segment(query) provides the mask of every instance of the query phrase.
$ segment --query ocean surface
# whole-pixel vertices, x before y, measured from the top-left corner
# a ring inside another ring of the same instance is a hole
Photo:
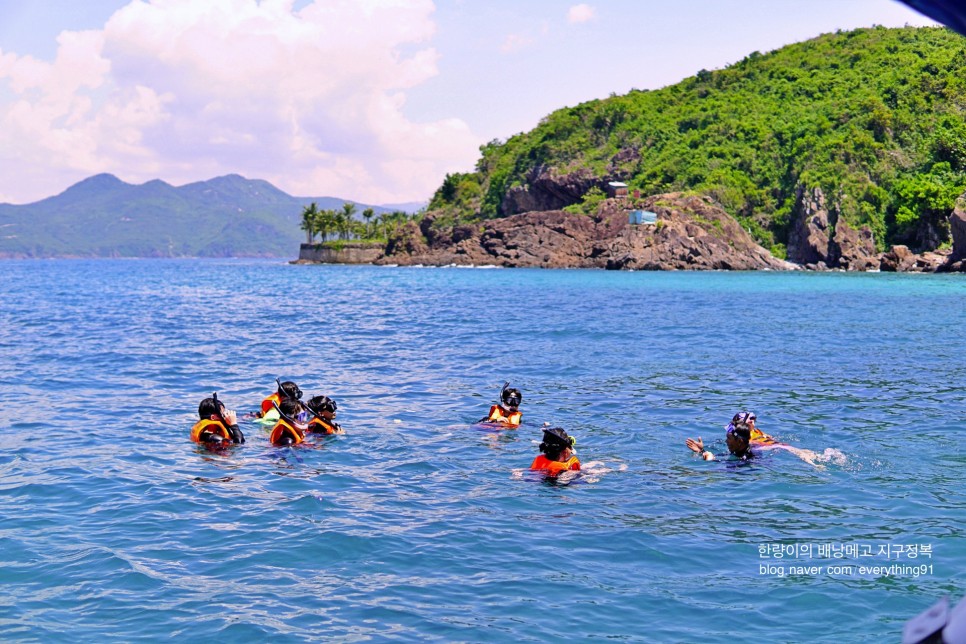
[[[966,592],[966,505],[964,501],[966,386],[966,277],[935,275],[763,273],[668,273],[556,270],[301,266],[265,260],[0,261],[0,641],[161,641],[201,642],[615,640],[657,642],[898,642],[904,623],[945,595],[957,602]],[[290,448],[273,448],[262,425],[242,420],[248,443],[222,453],[206,451],[188,440],[200,400],[214,392],[241,414],[256,409],[279,377],[336,399],[345,434]],[[756,411],[761,429],[812,454],[811,463],[781,449],[749,462],[698,460],[685,446],[685,438],[701,436],[714,452],[724,452],[724,424],[743,409]],[[538,450],[543,422],[561,426],[576,437],[582,476],[553,484],[525,471]],[[472,426],[496,399],[505,379],[523,391],[521,428],[493,433]]]

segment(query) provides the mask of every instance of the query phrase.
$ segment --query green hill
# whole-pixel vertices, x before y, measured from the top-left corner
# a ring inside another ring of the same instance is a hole
[[[876,28],[824,35],[765,54],[755,52],[725,70],[705,71],[657,91],[636,91],[555,111],[529,132],[483,146],[476,173],[449,175],[428,206],[439,222],[466,221],[505,216],[538,205],[590,210],[609,181],[620,180],[645,195],[673,191],[692,191],[712,197],[777,255],[783,257],[798,194],[817,187],[825,195],[833,223],[842,216],[852,225],[869,225],[880,250],[899,242],[924,250],[949,242],[945,218],[966,186],[966,38],[944,28]]]
[[[249,256],[293,257],[305,235],[300,229],[302,208],[314,200],[321,209],[339,209],[346,200],[330,197],[292,197],[266,182],[230,175],[178,187],[156,180],[139,185],[128,184],[109,174],[102,174],[85,179],[56,196],[28,205],[0,204],[0,257],[48,257],[65,256],[98,257]],[[377,213],[388,212],[386,208],[372,207]]]

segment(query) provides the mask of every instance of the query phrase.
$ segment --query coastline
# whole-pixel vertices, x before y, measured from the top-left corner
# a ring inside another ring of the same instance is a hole
[[[855,230],[842,220],[830,234],[826,213],[807,212],[790,237],[790,260],[777,258],[761,245],[734,219],[707,197],[671,192],[638,200],[607,199],[593,216],[559,210],[530,212],[469,224],[445,225],[431,213],[419,221],[409,221],[394,232],[384,245],[362,242],[339,242],[335,244],[301,244],[298,258],[292,264],[352,264],[535,268],[594,268],[610,270],[678,271],[682,270],[892,272],[966,272],[966,226],[956,224],[957,217],[966,220],[958,210],[949,217],[953,243],[950,249],[915,253],[905,246],[895,246],[884,252],[876,252],[869,230]],[[648,223],[637,223],[646,212]]]

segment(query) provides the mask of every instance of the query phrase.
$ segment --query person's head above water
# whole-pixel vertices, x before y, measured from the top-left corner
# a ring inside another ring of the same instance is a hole
[[[284,399],[289,398],[297,400],[301,399],[303,393],[296,383],[291,381],[279,382],[277,391],[280,398]]]
[[[557,427],[543,429],[543,441],[539,447],[540,451],[548,458],[552,460],[560,460],[568,458],[575,444],[575,439],[567,434],[564,429]]]
[[[217,392],[211,397],[203,399],[199,405],[198,411],[200,419],[219,419],[223,417],[225,408],[224,404],[217,398]]]
[[[513,388],[509,388],[509,382],[506,382],[501,391],[501,401],[508,408],[512,410],[516,410],[522,402],[522,394],[519,389]]]
[[[319,395],[311,398],[305,405],[317,414],[331,414],[330,418],[335,415],[337,411],[337,402],[328,397],[323,395]]]
[[[295,420],[303,410],[301,402],[294,398],[284,398],[279,404],[279,409],[282,416]]]

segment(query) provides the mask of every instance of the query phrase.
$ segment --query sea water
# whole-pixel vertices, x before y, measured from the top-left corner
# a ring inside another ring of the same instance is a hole
[[[673,273],[290,265],[276,261],[220,260],[56,261],[0,262],[0,639],[7,641],[308,641],[315,640],[546,641],[551,638],[647,641],[899,641],[903,623],[945,595],[957,601],[966,590],[963,424],[966,413],[966,277],[932,275],[761,273]],[[274,390],[276,376],[337,400],[345,435],[274,449],[263,426],[242,420],[247,443],[223,453],[209,452],[188,441],[199,401],[213,392],[242,414]],[[781,450],[747,463],[699,461],[685,446],[685,438],[701,436],[712,451],[724,452],[723,427],[740,409],[756,411],[760,428],[819,457],[813,465]],[[552,483],[524,472],[537,452],[544,422],[574,434],[586,472],[575,480]],[[523,391],[524,425],[493,433],[474,428],[508,380]]]

